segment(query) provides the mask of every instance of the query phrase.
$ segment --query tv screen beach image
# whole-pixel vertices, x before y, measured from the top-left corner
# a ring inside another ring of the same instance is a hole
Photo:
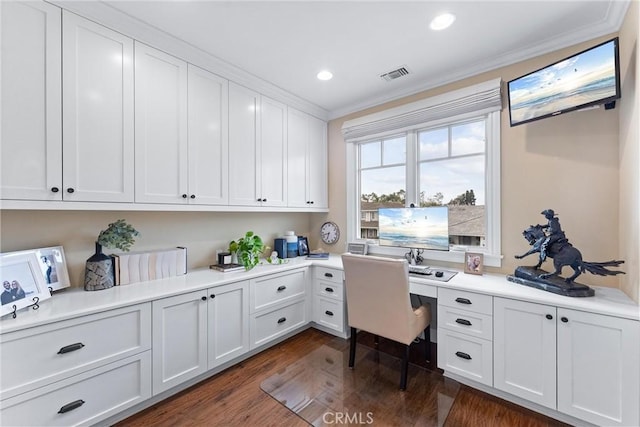
[[[430,207],[428,208],[379,208],[379,241],[381,245],[440,250],[448,250],[449,246],[448,225],[448,207]]]

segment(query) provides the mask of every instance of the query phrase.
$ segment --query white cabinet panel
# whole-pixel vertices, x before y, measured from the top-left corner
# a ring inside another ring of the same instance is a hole
[[[1,25],[1,110],[0,163],[0,198],[5,199],[42,200],[62,200],[62,161],[61,28],[61,9],[45,2],[17,2],[1,1],[0,5]]]
[[[552,409],[556,409],[556,308],[554,307],[495,297],[494,302],[494,386],[499,389]]]
[[[311,207],[318,208],[328,208],[328,160],[327,125],[325,122],[310,115],[309,122],[309,151],[308,160],[309,164],[308,169],[309,200],[311,201]]]
[[[196,204],[216,205],[228,203],[228,81],[204,70],[189,64],[188,69],[188,140],[189,176],[188,183],[189,203]]]
[[[558,336],[558,410],[598,425],[613,425],[630,426],[640,425],[639,403],[640,399],[640,322],[578,311],[558,308],[557,332]]]
[[[286,160],[286,140],[287,107],[283,104],[262,96],[260,114],[261,119],[260,158],[259,166],[260,170],[259,188],[263,206],[286,206],[287,202]]]
[[[134,202],[134,159],[133,40],[107,28],[65,11],[63,15],[63,75],[64,79],[63,108],[63,135],[64,145],[63,164],[64,200],[80,201]]]
[[[307,321],[305,301],[300,301],[287,306],[267,313],[252,315],[250,328],[251,334],[251,348],[254,349],[291,331],[298,327],[303,326]]]
[[[492,341],[481,339],[471,336],[450,331],[445,328],[439,328],[438,337],[438,367],[446,371],[469,378],[485,385],[492,386],[493,382]]]
[[[219,365],[243,354],[250,349],[249,322],[249,284],[247,280],[214,288],[209,290],[208,317],[208,364],[209,370]]]
[[[135,42],[135,202],[162,203],[188,203],[187,170],[188,165],[187,152],[187,64],[183,61],[140,43]]]

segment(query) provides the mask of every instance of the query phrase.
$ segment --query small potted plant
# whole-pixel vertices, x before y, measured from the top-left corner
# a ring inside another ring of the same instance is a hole
[[[98,290],[112,288],[115,284],[115,278],[112,257],[105,255],[102,251],[103,247],[114,249],[119,249],[123,251],[128,252],[135,241],[134,237],[138,236],[140,233],[123,219],[119,219],[113,223],[109,224],[107,229],[100,232],[95,243],[95,254],[88,259],[86,263],[85,272],[84,289],[88,291]]]
[[[229,251],[232,253],[237,255],[238,261],[240,263],[244,266],[247,271],[258,265],[260,256],[265,248],[262,239],[251,231],[248,231],[245,236],[237,240],[231,241],[229,245]]]

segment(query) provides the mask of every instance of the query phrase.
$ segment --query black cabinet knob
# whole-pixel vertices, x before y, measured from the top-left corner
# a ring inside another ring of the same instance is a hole
[[[309,202],[312,204],[314,204],[314,201]]]
[[[215,294],[211,294],[210,297],[210,298],[214,299],[212,298],[215,298]]]
[[[562,318],[561,316],[561,320],[563,323],[567,323],[568,322],[568,318],[567,318],[563,316]]]
[[[207,297],[206,296],[202,296],[201,299],[202,301],[206,301],[207,299]]]
[[[187,198],[187,194],[182,194],[182,196],[181,197],[185,199]]]
[[[335,291],[332,288],[328,287],[326,287],[325,290],[327,293],[332,293]]]
[[[551,314],[547,314],[545,317],[550,320],[554,318],[553,317]]]
[[[258,198],[257,200],[258,202],[262,202],[262,198]]]
[[[277,292],[280,292],[286,290],[286,286],[282,285],[283,286],[279,286],[277,289]]]
[[[267,202],[267,199],[265,198],[261,200],[263,201],[261,202]]]
[[[72,193],[76,192],[75,191],[75,189],[70,187],[69,189],[68,187],[66,191],[71,194]]]
[[[59,188],[57,187],[52,187],[51,190],[51,192],[55,193],[59,192]]]
[[[324,272],[324,276],[328,278],[333,278],[333,274],[331,273],[327,273],[329,272],[325,273]]]
[[[191,195],[190,196],[191,199],[195,199],[197,197],[193,194]]]
[[[328,310],[324,312],[326,313],[325,314],[329,316],[333,316],[334,314],[334,313]]]

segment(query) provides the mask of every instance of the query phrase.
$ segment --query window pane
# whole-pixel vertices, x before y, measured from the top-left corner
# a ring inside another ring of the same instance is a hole
[[[392,167],[366,170],[361,171],[360,177],[361,199],[372,202],[382,202],[391,201],[404,203],[405,193],[405,166]]]
[[[381,160],[381,141],[376,142],[360,144],[360,162],[361,168],[366,168],[371,167],[380,166]]]
[[[383,165],[400,164],[404,164],[406,161],[406,137],[401,137],[397,138],[383,141]]]
[[[452,127],[452,156],[460,155],[482,153],[485,151],[485,120],[477,122],[469,123]]]
[[[467,191],[473,190],[476,205],[484,205],[485,201],[485,159],[484,155],[477,155],[468,157],[440,160],[421,163],[420,168],[420,190],[425,196],[425,200],[438,193],[442,193],[442,204],[448,204],[457,197]]]
[[[448,128],[443,128],[427,131],[418,132],[419,148],[419,159],[424,160],[448,157]]]

